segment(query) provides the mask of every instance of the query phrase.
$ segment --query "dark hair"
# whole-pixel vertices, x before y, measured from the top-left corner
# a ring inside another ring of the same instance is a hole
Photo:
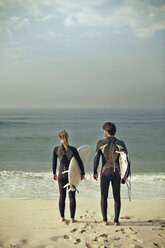
[[[110,135],[115,135],[116,131],[116,127],[114,123],[110,122],[106,122],[103,126],[103,128],[106,132],[107,130]]]

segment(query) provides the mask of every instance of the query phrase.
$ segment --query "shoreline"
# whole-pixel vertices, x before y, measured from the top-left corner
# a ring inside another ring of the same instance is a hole
[[[58,199],[18,199],[0,199],[0,248],[28,248],[35,247],[50,248],[56,247],[62,248],[67,246],[67,248],[76,247],[98,248],[103,247],[118,247],[122,248],[126,247],[137,248],[152,248],[156,247],[161,248],[165,247],[165,215],[164,211],[165,207],[165,199],[134,199],[130,202],[126,199],[122,199],[121,204],[120,225],[116,227],[113,224],[113,214],[114,210],[113,199],[109,197],[108,204],[108,226],[101,225],[102,218],[100,206],[100,198],[90,199],[77,199],[77,205],[76,216],[77,223],[72,224],[69,215],[69,201],[67,197],[66,204],[66,221],[63,223],[61,222],[58,208]]]
[[[0,199],[58,199],[59,195],[59,187],[58,182],[53,180],[52,174],[48,173],[36,173],[28,172],[30,173],[20,172],[8,172],[0,172],[0,180],[1,184],[0,193]],[[142,174],[132,175],[131,179],[131,199],[160,199],[165,198],[165,190],[164,192],[165,184],[165,173],[159,173],[151,174]],[[92,198],[96,198],[100,197],[100,176],[97,182],[93,179],[93,175],[87,174],[85,178],[78,187],[79,194],[76,193],[78,199]],[[126,185],[121,185],[121,194],[122,198],[128,198],[128,189]],[[112,196],[112,189],[110,185],[109,196]]]
[[[57,198],[0,198],[0,202],[3,201],[43,201],[41,200],[46,201],[58,201],[59,197],[55,197]],[[157,198],[139,198],[131,197],[131,201],[129,201],[128,197],[122,197],[121,195],[121,202],[122,200],[126,201],[130,202],[130,203],[135,200],[136,202],[136,200],[140,201],[147,200],[165,200],[165,197],[159,198],[161,197]],[[78,201],[81,200],[98,200],[102,198],[100,197],[88,197],[80,198],[76,196],[76,198]],[[108,199],[113,200],[113,196],[109,196]],[[66,198],[67,202],[68,200],[68,195]]]

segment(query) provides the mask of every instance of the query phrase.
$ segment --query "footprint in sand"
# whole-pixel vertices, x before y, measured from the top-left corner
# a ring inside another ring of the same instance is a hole
[[[131,219],[131,217],[129,216],[123,216],[119,218],[123,219]]]
[[[65,220],[65,224],[68,225],[70,224],[70,220]]]
[[[64,239],[69,239],[69,236],[68,235],[64,235]]]
[[[123,233],[121,234],[126,234],[125,230],[126,229],[122,228],[119,230]]]
[[[113,240],[117,241],[120,240],[120,237],[115,237]]]
[[[79,232],[82,234],[87,231],[84,229],[83,229]]]
[[[95,237],[93,240],[95,242],[103,242],[107,244],[108,242],[109,244],[108,235],[109,234],[104,234],[104,233],[100,235]]]
[[[98,237],[107,238],[108,236],[108,234],[102,234]]]
[[[130,237],[134,240],[134,241],[139,243],[141,244],[145,243],[143,241],[133,236]]]
[[[88,223],[86,223],[83,228],[85,229],[88,228],[92,228],[94,226],[92,224]]]
[[[17,245],[10,244],[10,248],[21,248],[23,246],[20,246],[16,244]]]
[[[24,239],[20,241],[22,242],[21,243],[25,245],[29,244],[28,243],[28,240]]]
[[[91,212],[89,216],[92,217],[96,216],[96,212],[94,210],[92,213]]]
[[[155,242],[153,243],[155,247],[160,248],[164,248],[164,246],[162,244]]]
[[[116,230],[116,232],[119,231],[123,232],[121,233],[124,234],[128,234],[129,236],[130,232],[130,230],[133,234],[137,234],[137,232],[131,227],[127,227],[129,228],[122,228],[118,230]]]
[[[144,248],[142,246],[135,244],[133,244],[133,246],[132,244],[130,248]]]
[[[161,231],[165,230],[162,228],[152,228],[152,230]]]
[[[73,233],[77,231],[79,229],[75,228],[71,230],[71,233]]]
[[[50,240],[55,241],[57,241],[65,239],[69,239],[69,236],[68,235],[65,235],[61,236],[54,236],[50,238]]]
[[[94,227],[93,224],[89,224],[89,228],[93,229],[92,228]]]
[[[77,238],[74,244],[78,244],[81,243],[81,239],[78,238],[78,240]]]
[[[158,233],[158,237],[159,236],[163,238],[163,236],[162,235]]]
[[[88,226],[91,224],[88,223],[86,224],[85,224],[84,228],[90,227]]]
[[[98,237],[96,237],[92,240],[95,242],[99,241],[98,240]]]
[[[130,230],[134,233],[132,234],[137,234],[137,232],[131,227],[129,227],[129,231]]]
[[[55,241],[57,241],[59,237],[60,236],[54,236],[50,238],[50,240]]]
[[[89,248],[93,248],[93,245],[90,243],[86,243],[86,247]]]

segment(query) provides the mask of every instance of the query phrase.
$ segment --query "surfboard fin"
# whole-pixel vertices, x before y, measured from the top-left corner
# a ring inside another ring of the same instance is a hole
[[[62,174],[68,173],[70,171],[68,170],[64,171],[63,170]]]
[[[71,184],[67,183],[66,186],[65,184],[63,188],[65,188],[69,186]]]
[[[71,187],[69,183],[64,186],[65,187],[70,186],[69,191],[68,189],[68,193],[70,191],[75,191],[73,190],[77,191],[79,194],[79,190],[73,185],[72,184],[72,188],[74,188],[74,190],[71,189]]]
[[[75,190],[76,191],[79,193],[79,191],[73,184],[72,186]]]

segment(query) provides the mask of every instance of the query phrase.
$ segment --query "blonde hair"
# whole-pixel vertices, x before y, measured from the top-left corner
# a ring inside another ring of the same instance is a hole
[[[68,145],[68,140],[69,136],[66,130],[61,130],[59,133],[59,138],[63,141],[64,141],[65,144]]]

